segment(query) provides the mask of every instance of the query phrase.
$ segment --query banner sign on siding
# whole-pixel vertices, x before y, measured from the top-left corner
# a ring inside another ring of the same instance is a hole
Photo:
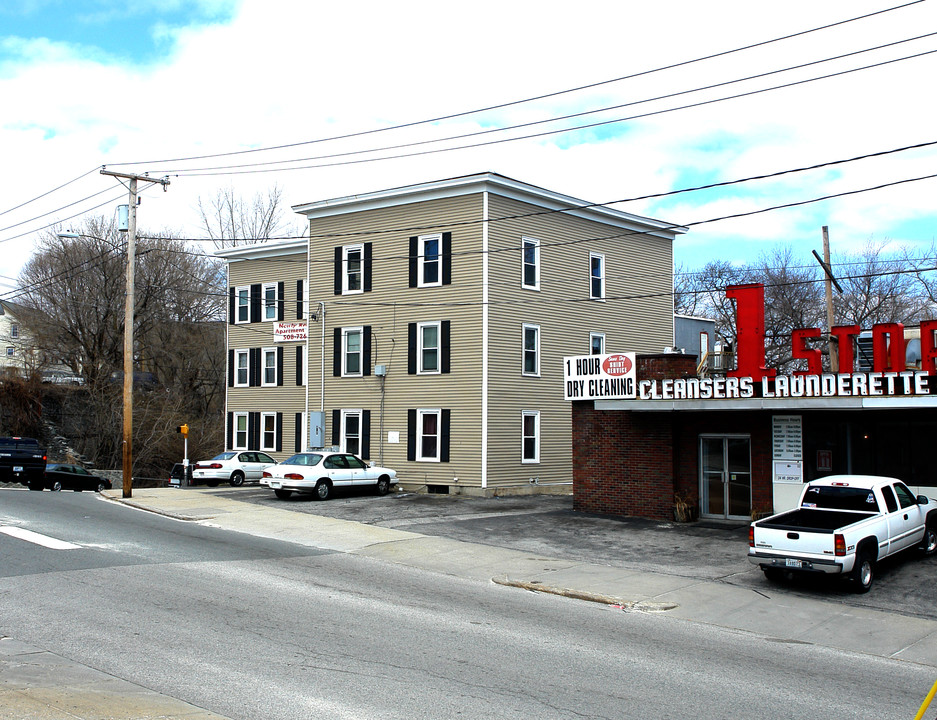
[[[273,332],[275,342],[293,342],[300,341],[305,342],[307,338],[307,323],[303,321],[301,322],[278,322],[274,323]]]
[[[615,354],[576,356],[564,358],[564,384],[566,400],[623,399],[634,399],[636,395],[636,374],[635,353],[619,353]]]

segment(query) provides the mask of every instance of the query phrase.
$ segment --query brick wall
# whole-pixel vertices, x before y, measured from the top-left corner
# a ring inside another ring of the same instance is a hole
[[[597,411],[592,401],[572,402],[574,510],[616,516],[634,516],[660,520],[673,520],[674,493],[679,492],[699,503],[699,435],[703,433],[751,435],[752,504],[757,508],[770,506],[772,497],[771,447],[771,416],[769,412],[653,412]],[[695,358],[679,355],[653,355],[637,357],[637,370],[639,379],[659,379],[695,376]]]

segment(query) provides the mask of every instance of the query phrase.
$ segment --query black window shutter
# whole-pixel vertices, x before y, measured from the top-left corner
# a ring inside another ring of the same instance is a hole
[[[249,361],[248,366],[249,386],[256,387],[261,385],[261,374],[262,370],[261,355],[261,348],[250,348],[248,353]]]
[[[343,286],[342,277],[342,272],[343,248],[340,246],[334,248],[334,295],[341,295]]]
[[[277,288],[277,320],[283,322],[285,315],[285,292],[284,281],[279,281]]]
[[[276,442],[275,447],[277,452],[282,452],[282,443],[283,421],[283,412],[276,412]]]
[[[277,348],[276,359],[277,365],[276,370],[277,386],[282,386],[284,381],[284,349],[282,345]]]
[[[408,323],[408,374],[416,374],[417,370],[417,323]]]
[[[259,450],[260,446],[260,412],[250,412],[248,415],[248,450]]]
[[[304,301],[303,294],[303,287],[304,281],[301,279],[297,281],[297,290],[296,295],[297,299],[296,304],[296,319],[299,320],[303,319],[303,305]]]
[[[364,265],[363,272],[364,276],[363,285],[364,292],[370,292],[372,289],[372,247],[373,243],[364,243]]]
[[[447,232],[442,234],[442,251],[443,255],[442,276],[442,285],[451,285],[452,236],[452,232]]]
[[[409,240],[409,287],[413,288],[417,287],[418,264],[418,237],[413,236]]]
[[[450,347],[451,321],[446,320],[441,323],[440,353],[441,357],[440,368],[442,373],[446,374],[450,373]]]
[[[333,376],[337,377],[341,376],[342,364],[342,360],[341,356],[342,348],[341,346],[342,342],[341,328],[334,328],[333,341]]]
[[[294,420],[294,452],[298,453],[305,449],[302,446],[303,435],[302,430],[302,413],[296,412]]]
[[[407,438],[407,461],[416,461],[416,439],[417,411],[414,409],[408,409]]]
[[[341,413],[340,409],[333,409],[332,414],[332,434],[331,432],[332,440],[332,445],[336,447],[340,446],[341,430],[340,426],[341,424]]]
[[[234,379],[235,367],[234,360],[235,354],[234,349],[229,349],[228,354],[228,387],[233,387],[235,378]]]
[[[250,286],[250,322],[260,322],[262,318],[262,313],[261,309],[262,305],[262,284],[254,284]]]
[[[236,319],[236,294],[235,287],[231,286],[229,293],[229,324],[234,324]]]
[[[362,371],[364,376],[370,376],[371,374],[371,326],[364,326],[363,331],[363,364]]]
[[[449,462],[450,458],[450,417],[451,411],[448,409],[441,409],[441,416],[440,441],[440,462]]]
[[[233,412],[228,412],[227,415],[226,444],[226,449],[233,449],[234,417]]]
[[[296,345],[296,373],[295,377],[296,385],[298,386],[302,385],[304,372],[303,353],[303,345]]]
[[[370,460],[370,441],[371,437],[370,432],[370,410],[362,410],[361,423],[361,458],[364,460]]]

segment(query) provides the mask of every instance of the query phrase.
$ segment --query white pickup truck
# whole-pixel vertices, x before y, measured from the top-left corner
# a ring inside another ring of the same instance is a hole
[[[858,592],[868,592],[873,582],[876,562],[903,550],[918,548],[927,556],[937,552],[937,500],[914,495],[904,483],[894,478],[857,475],[837,475],[813,481],[804,486],[798,508],[753,522],[749,532],[749,560],[762,568],[769,580],[781,579],[788,572],[841,574],[852,579]]]

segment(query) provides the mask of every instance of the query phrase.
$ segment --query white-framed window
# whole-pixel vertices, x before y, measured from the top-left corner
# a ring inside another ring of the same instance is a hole
[[[15,339],[19,337],[18,324],[14,323],[10,325],[10,332],[11,338]]]
[[[442,286],[442,234],[437,234],[418,236],[418,287]]]
[[[363,342],[363,328],[358,327],[356,328],[343,328],[342,333],[342,376],[363,376],[362,362],[363,352],[362,346]]]
[[[341,415],[341,451],[360,456],[361,452],[361,433],[362,425],[361,418],[362,414],[360,409],[354,410],[342,410]]]
[[[240,286],[235,288],[235,324],[250,323],[250,286]]]
[[[441,417],[442,413],[440,409],[417,409],[417,418],[416,460],[424,462],[440,462],[441,430]]]
[[[362,293],[364,289],[363,286],[363,269],[364,247],[361,243],[357,245],[344,246],[342,250],[342,294],[349,294]]]
[[[234,374],[235,372],[234,385],[237,387],[244,387],[248,386],[250,381],[249,374],[249,349],[234,350]]]
[[[233,415],[233,423],[234,425],[232,434],[233,446],[234,450],[248,450],[248,412],[235,412]]]
[[[263,308],[263,321],[276,321],[278,318],[278,286],[275,281],[274,283],[265,283],[262,288]]]
[[[15,353],[15,348],[12,346],[7,346],[6,351],[6,355],[9,357],[13,357]]]
[[[278,369],[277,356],[277,348],[263,348],[261,352],[262,362],[262,386],[277,386],[277,373]]]
[[[590,333],[590,354],[595,355],[601,355],[605,354],[605,333],[592,332],[594,333]]]
[[[540,241],[537,239],[525,237],[522,240],[522,287],[529,289],[540,290]]]
[[[534,376],[540,376],[540,325],[535,325],[523,324],[523,375]]]
[[[417,374],[440,374],[440,322],[427,322],[417,324]]]
[[[275,412],[264,412],[260,414],[261,428],[260,437],[262,450],[275,452],[277,445],[277,416]]]
[[[605,280],[606,276],[605,255],[594,252],[590,254],[590,299],[605,299]]]
[[[540,411],[522,411],[522,463],[529,464],[540,463]]]

